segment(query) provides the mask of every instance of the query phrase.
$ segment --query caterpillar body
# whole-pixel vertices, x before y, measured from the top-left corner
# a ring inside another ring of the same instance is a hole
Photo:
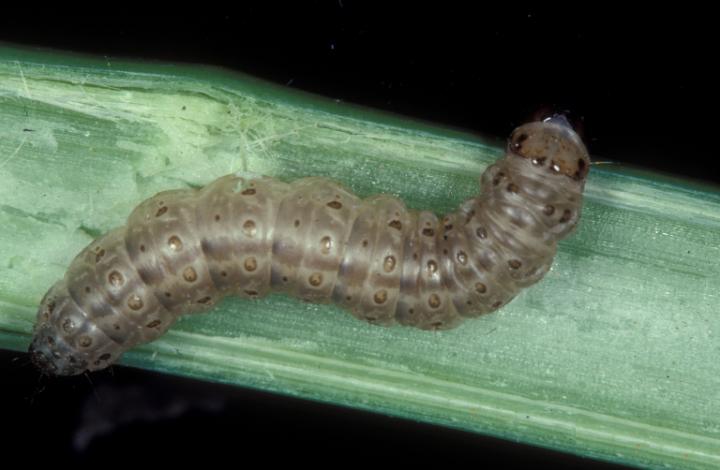
[[[399,199],[383,194],[361,200],[338,184],[317,176],[286,183],[267,177],[249,180],[233,175],[223,176],[200,190],[186,189],[162,192],[136,206],[125,225],[95,240],[74,259],[65,276],[50,289],[40,304],[30,352],[33,361],[45,374],[72,375],[107,367],[133,346],[151,341],[164,333],[180,315],[206,310],[228,294],[257,299],[271,292],[283,292],[311,302],[335,302],[358,318],[381,325],[401,324],[429,330],[453,328],[465,319],[494,311],[511,300],[523,288],[540,280],[551,266],[558,241],[573,231],[581,212],[582,195],[590,161],[582,141],[562,117],[521,125],[510,137],[505,155],[482,173],[479,195],[463,203],[458,210],[441,219],[429,212],[409,211]]]

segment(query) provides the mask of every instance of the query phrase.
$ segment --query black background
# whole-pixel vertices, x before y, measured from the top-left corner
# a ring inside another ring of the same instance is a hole
[[[588,5],[497,8],[475,3],[406,3],[378,4],[346,0],[297,3],[244,2],[232,9],[196,4],[183,11],[115,10],[96,15],[9,15],[0,20],[0,40],[130,59],[138,58],[211,64],[242,71],[291,87],[500,138],[517,125],[541,113],[566,110],[584,134],[591,153],[599,160],[615,160],[720,184],[716,145],[718,116],[717,29],[712,12],[654,5],[649,10],[603,9]],[[67,380],[40,380],[21,354],[2,353],[3,386],[0,395],[9,413],[1,426],[14,434],[4,443],[25,442],[44,450],[31,456],[103,463],[110,457],[135,460],[152,454],[168,462],[182,462],[191,457],[227,460],[244,468],[249,462],[311,464],[457,463],[488,468],[516,465],[561,468],[605,468],[609,465],[456,431],[269,394],[178,379],[117,367],[108,372]],[[107,414],[143,415],[138,410],[159,409],[157,416],[138,419],[96,439],[82,452],[73,449],[72,438],[82,424],[83,408],[88,403]],[[148,398],[122,401],[129,387],[142,387]],[[191,409],[175,415],[184,403]]]

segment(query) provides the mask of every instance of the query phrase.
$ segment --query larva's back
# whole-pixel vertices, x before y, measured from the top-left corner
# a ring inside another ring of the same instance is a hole
[[[550,269],[558,240],[570,233],[579,219],[583,190],[589,162],[587,151],[578,137],[564,122],[553,120],[521,126],[512,134],[506,155],[483,173],[480,194],[441,220],[432,213],[409,211],[395,196],[379,195],[362,200],[335,182],[314,176],[286,184],[268,177],[248,181],[233,175],[222,177],[201,190],[165,191],[141,203],[130,215],[127,225],[109,232],[82,251],[72,263],[64,279],[51,288],[42,301],[30,350],[34,362],[48,374],[68,375],[104,368],[133,346],[153,340],[166,331],[179,315],[206,310],[228,294],[258,299],[271,291],[282,292],[313,302],[335,302],[360,319],[383,325],[400,324],[425,329],[454,328],[465,318],[491,312],[510,301],[519,290],[538,281]]]

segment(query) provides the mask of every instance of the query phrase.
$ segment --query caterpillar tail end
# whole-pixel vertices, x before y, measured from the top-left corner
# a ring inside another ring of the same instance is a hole
[[[58,320],[58,314],[60,310],[65,310],[71,302],[67,288],[63,280],[55,284],[47,293],[43,299],[38,309],[37,320],[32,341],[29,347],[31,361],[39,371],[46,375],[57,376],[79,375],[87,369],[87,361],[75,357],[66,341],[59,335],[54,325]]]
[[[48,326],[42,326],[36,329],[34,337],[28,351],[30,355],[31,361],[36,368],[45,375],[58,376],[65,376],[78,375],[87,370],[87,364],[80,361],[72,361],[68,360],[71,356],[68,351],[64,351],[63,344],[58,344],[54,338],[54,335]]]
[[[88,371],[104,368],[113,356],[104,351],[110,346],[108,339],[99,334],[96,327],[86,321],[86,317],[73,300],[64,281],[59,281],[50,289],[41,302],[38,312],[36,325],[29,351],[31,362],[44,374],[52,376],[67,376],[78,375]]]

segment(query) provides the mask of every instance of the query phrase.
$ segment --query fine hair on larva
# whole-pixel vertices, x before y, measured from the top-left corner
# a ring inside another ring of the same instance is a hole
[[[551,267],[559,241],[573,231],[580,217],[583,191],[590,164],[586,147],[564,118],[556,117],[519,126],[509,138],[505,154],[481,174],[479,193],[442,219],[427,211],[409,211],[397,197],[381,194],[362,200],[336,182],[316,176],[287,183],[268,177],[249,179],[227,174],[202,188],[164,191],[138,204],[124,225],[96,239],[75,258],[63,278],[50,288],[40,304],[30,350],[32,361],[47,375],[73,375],[108,367],[131,347],[157,339],[183,314],[206,311],[228,294],[254,299],[279,291],[313,303],[334,302],[362,320],[385,326],[397,324],[429,330],[452,329],[464,320],[494,311],[509,302],[522,289],[539,281]]]

